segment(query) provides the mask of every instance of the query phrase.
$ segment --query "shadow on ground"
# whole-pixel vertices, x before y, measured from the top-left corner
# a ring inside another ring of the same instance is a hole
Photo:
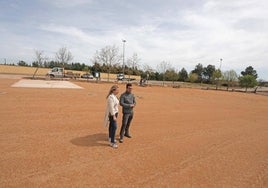
[[[73,144],[79,146],[89,147],[100,146],[107,146],[108,142],[107,144],[107,134],[103,133],[96,133],[98,134],[89,135],[82,137],[75,138],[70,141]]]

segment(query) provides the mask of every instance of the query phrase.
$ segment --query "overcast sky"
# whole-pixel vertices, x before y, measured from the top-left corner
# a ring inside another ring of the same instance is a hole
[[[91,65],[91,60],[96,51],[108,45],[117,45],[121,52],[123,48],[122,38],[126,40],[125,47],[126,52],[125,57],[126,59],[137,53],[140,60],[140,65],[146,64],[154,68],[163,61],[167,61],[178,71],[184,67],[189,73],[199,62],[204,66],[211,64],[219,68],[221,58],[222,62],[221,67],[222,71],[234,69],[238,74],[249,66],[253,66],[260,78],[268,80],[268,0],[262,0],[74,0],[0,0],[0,44],[0,63],[16,60],[23,60],[29,63],[35,60],[35,50],[43,51],[45,56],[53,60],[57,51],[62,47],[67,47],[74,57],[73,61]]]

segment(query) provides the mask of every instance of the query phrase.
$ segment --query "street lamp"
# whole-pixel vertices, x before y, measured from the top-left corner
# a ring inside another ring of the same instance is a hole
[[[221,57],[220,61],[220,65],[219,69],[221,70],[222,62],[223,59]]]
[[[123,74],[124,76],[125,68],[124,56],[125,54],[125,46],[126,40],[123,39],[122,41],[123,43]]]

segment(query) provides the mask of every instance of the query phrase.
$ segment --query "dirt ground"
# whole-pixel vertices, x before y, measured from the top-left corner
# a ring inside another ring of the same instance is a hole
[[[145,87],[133,86],[137,101],[134,119],[131,126],[132,139],[125,138],[124,143],[120,144],[118,149],[114,149],[108,146],[107,135],[107,129],[103,127],[103,120],[106,102],[105,97],[112,84],[80,82],[72,82],[85,89],[17,88],[11,86],[21,78],[16,77],[12,78],[0,78],[0,145],[1,149],[0,162],[0,187],[187,187],[239,187],[243,188],[252,187],[268,187],[268,96],[230,92],[165,87]],[[119,85],[120,92],[124,92],[124,85]],[[119,123],[120,128],[122,116],[120,112]]]

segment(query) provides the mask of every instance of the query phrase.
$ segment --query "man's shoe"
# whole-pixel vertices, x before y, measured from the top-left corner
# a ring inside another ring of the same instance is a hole
[[[130,138],[131,138],[131,136],[127,134],[123,136]]]
[[[119,139],[119,142],[122,143],[123,143],[123,139]]]

